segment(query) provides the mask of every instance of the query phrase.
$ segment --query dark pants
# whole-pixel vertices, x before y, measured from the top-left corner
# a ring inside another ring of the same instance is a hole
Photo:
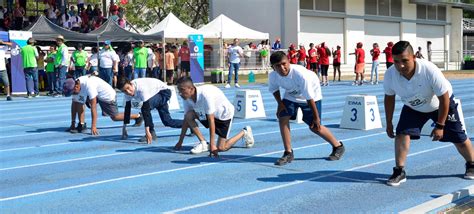
[[[56,91],[61,94],[62,94],[62,88],[64,83],[66,79],[67,73],[67,66],[62,65],[61,68],[56,69],[58,70],[57,86]]]
[[[156,94],[144,103],[141,110],[145,123],[145,127],[149,127],[150,131],[154,131],[153,119],[151,114],[151,110],[156,109],[158,112],[161,119],[162,123],[166,126],[174,128],[181,128],[183,124],[183,120],[172,119],[169,112],[168,102],[171,96],[171,90],[167,89],[163,90]]]
[[[99,77],[109,84],[110,85],[112,86],[113,82],[113,73],[112,68],[104,68],[100,67],[99,70]]]
[[[34,94],[38,94],[39,92],[38,73],[38,72],[37,68],[24,68],[25,77],[27,92],[28,95]]]
[[[86,75],[85,71],[84,66],[75,66],[74,77],[75,78],[77,79],[78,77]]]
[[[54,93],[57,87],[56,76],[57,73],[55,72],[48,72],[46,73],[47,75],[49,89],[49,93],[51,94]]]
[[[133,71],[132,66],[126,66],[124,69],[125,77],[129,80],[133,80],[134,74],[133,76]]]

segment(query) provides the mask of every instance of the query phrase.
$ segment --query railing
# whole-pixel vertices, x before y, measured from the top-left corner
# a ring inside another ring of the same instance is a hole
[[[474,19],[464,18],[463,21],[463,29],[466,30],[474,30]]]

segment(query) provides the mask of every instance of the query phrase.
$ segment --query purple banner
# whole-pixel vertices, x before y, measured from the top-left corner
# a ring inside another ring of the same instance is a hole
[[[189,35],[188,37],[188,41],[190,49],[190,67],[191,77],[194,83],[203,83],[204,81],[204,39],[202,35],[198,34],[194,35]]]
[[[32,32],[24,31],[9,31],[9,38],[12,43],[11,52],[11,80],[12,94],[26,94],[26,88],[25,75],[24,75],[22,59],[20,52],[21,47],[25,46],[29,38],[32,37]]]

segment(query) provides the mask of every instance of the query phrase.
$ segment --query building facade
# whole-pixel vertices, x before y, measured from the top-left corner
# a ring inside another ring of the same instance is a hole
[[[400,40],[408,40],[414,48],[421,47],[423,55],[427,57],[427,42],[431,40],[432,57],[434,61],[443,61],[457,62],[463,50],[463,29],[462,20],[464,4],[453,4],[454,1],[382,0],[241,0],[237,1],[231,0],[210,0],[210,15],[212,19],[220,14],[224,14],[245,26],[264,32],[270,33],[270,39],[281,38],[284,47],[288,47],[289,43],[298,44],[302,43],[307,46],[311,43],[319,44],[324,41],[330,49],[340,45],[343,51],[342,61],[346,64],[354,64],[354,57],[348,55],[354,51],[357,42],[362,42],[367,53],[372,47],[372,43],[378,43],[381,49],[385,48],[388,41],[396,42]],[[366,62],[371,62],[370,54],[366,54]],[[381,56],[380,61],[385,63],[385,57]]]

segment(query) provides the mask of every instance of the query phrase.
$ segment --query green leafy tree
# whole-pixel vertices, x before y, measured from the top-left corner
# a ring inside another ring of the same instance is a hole
[[[186,24],[192,27],[197,28],[209,22],[209,4],[208,0],[134,0],[124,6],[126,13],[126,18],[129,23],[136,27],[145,31],[149,29],[163,19],[171,12]]]

